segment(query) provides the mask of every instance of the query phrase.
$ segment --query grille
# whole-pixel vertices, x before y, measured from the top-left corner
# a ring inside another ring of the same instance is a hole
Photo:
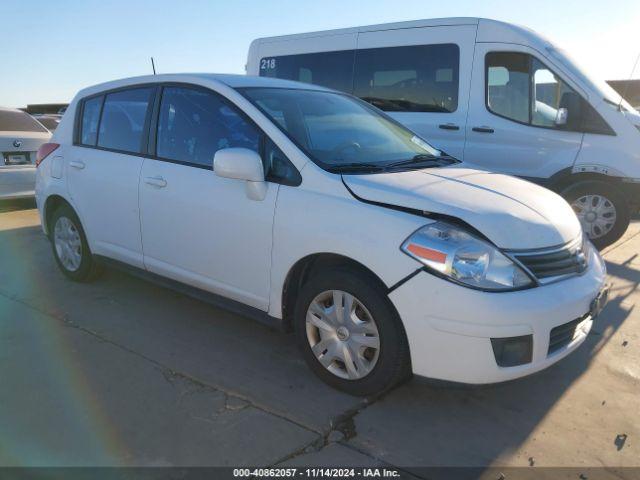
[[[543,281],[556,277],[581,273],[587,268],[587,260],[580,241],[559,249],[550,250],[541,252],[526,252],[513,254],[521,263],[538,279]]]
[[[549,355],[559,350],[569,344],[574,337],[576,329],[581,322],[585,320],[586,316],[574,320],[565,324],[556,327],[551,330],[550,335],[548,351],[548,355]]]

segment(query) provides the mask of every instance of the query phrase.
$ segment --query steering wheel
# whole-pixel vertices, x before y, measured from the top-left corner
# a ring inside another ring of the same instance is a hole
[[[332,156],[336,156],[341,152],[349,148],[353,148],[357,151],[361,149],[361,145],[357,142],[353,141],[347,141],[349,142],[344,142],[338,145],[331,150],[331,154]]]

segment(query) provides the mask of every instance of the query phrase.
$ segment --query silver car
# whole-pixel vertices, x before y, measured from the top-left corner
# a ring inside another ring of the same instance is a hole
[[[40,146],[49,141],[51,134],[44,126],[28,114],[19,110],[0,107],[0,200],[33,197],[35,193],[36,159],[36,153]]]

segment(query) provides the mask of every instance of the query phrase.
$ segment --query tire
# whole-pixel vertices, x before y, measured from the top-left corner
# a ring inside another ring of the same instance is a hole
[[[604,182],[592,181],[588,182],[582,182],[571,185],[560,193],[573,208],[580,220],[584,230],[597,248],[601,250],[620,239],[629,226],[631,213],[629,205],[624,196],[619,193],[615,186]],[[615,217],[615,221],[611,224],[606,222],[606,218],[611,218],[611,212]],[[600,213],[595,213],[587,217],[590,211],[595,212],[600,208]],[[588,221],[596,214],[595,221]]]
[[[50,222],[50,238],[53,254],[57,264],[64,275],[75,282],[85,282],[93,280],[101,273],[102,269],[91,253],[80,221],[73,209],[68,204],[62,204],[53,212]]]
[[[382,287],[378,285],[378,281],[363,273],[348,268],[336,268],[314,274],[301,289],[297,299],[294,314],[294,324],[296,340],[309,367],[326,383],[335,388],[355,396],[368,396],[381,394],[408,378],[411,373],[409,350],[405,332],[398,315]],[[342,324],[331,312],[334,306],[334,298],[338,298],[341,304],[350,303],[356,307],[351,309],[353,313]],[[311,307],[318,313],[318,307],[325,309],[322,313],[309,314],[314,323],[307,323],[307,317]],[[350,363],[351,369],[347,368],[347,363],[338,357],[345,358],[345,348],[354,361]],[[317,352],[325,351],[317,357],[312,347],[313,343]],[[319,328],[316,324],[321,324],[324,328]],[[325,367],[319,358],[324,359]],[[355,299],[350,302],[350,295]],[[376,337],[378,345],[375,349]]]

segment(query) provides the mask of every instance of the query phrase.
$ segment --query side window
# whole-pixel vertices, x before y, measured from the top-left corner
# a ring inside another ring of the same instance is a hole
[[[354,94],[385,111],[448,112],[456,111],[458,104],[459,69],[459,47],[454,44],[439,44],[367,49],[357,50],[355,63]]]
[[[493,52],[486,55],[487,81],[487,106],[490,111],[504,117],[523,123],[529,123],[530,117],[530,90],[531,84],[529,74],[530,56],[525,54],[501,52]]]
[[[354,50],[325,52],[261,58],[259,68],[260,76],[292,80],[315,84],[350,93],[352,89],[354,54]]]
[[[568,100],[571,96],[577,96],[576,92],[538,60],[532,57],[533,94],[532,113],[532,124],[536,126],[555,127],[559,108],[567,108]]]
[[[527,54],[507,52],[493,52],[486,55],[487,81],[486,92],[487,108],[493,113],[516,121],[534,126],[567,130],[581,130],[581,111],[586,105],[578,94],[539,60]],[[564,118],[561,109],[565,109]]]
[[[260,132],[235,110],[213,93],[181,87],[165,87],[163,91],[159,113],[156,152],[157,157],[203,166],[211,167],[215,153],[220,149],[232,147],[244,147],[259,152]]]
[[[125,152],[137,153],[141,152],[145,123],[154,88],[135,88],[107,94],[102,111],[98,135],[98,146]]]
[[[83,105],[81,126],[80,143],[83,145],[96,146],[98,126],[103,99],[103,95],[86,100]]]

